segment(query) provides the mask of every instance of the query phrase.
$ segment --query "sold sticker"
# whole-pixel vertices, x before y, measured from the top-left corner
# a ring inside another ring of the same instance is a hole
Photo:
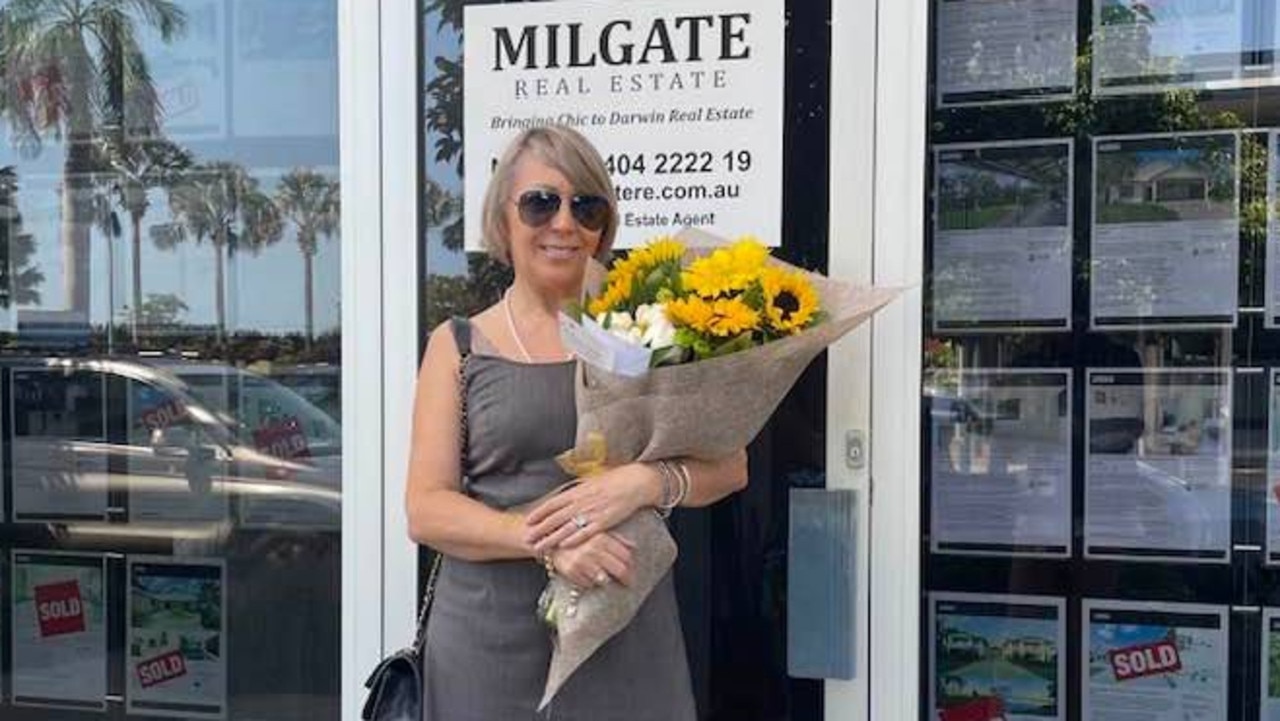
[[[1116,681],[1124,681],[1149,676],[1181,671],[1182,665],[1176,644],[1169,640],[1162,640],[1154,643],[1134,646],[1113,650],[1107,653]]]
[[[40,636],[47,637],[83,632],[86,628],[83,602],[78,581],[71,580],[62,582],[47,584],[34,587],[34,594],[36,605]]]
[[[147,688],[186,675],[187,669],[183,655],[180,651],[175,650],[139,663],[135,666],[138,679],[142,688]]]
[[[165,429],[187,418],[187,411],[184,405],[175,400],[173,400],[144,409],[139,415],[139,420],[147,430]]]
[[[255,446],[260,451],[285,460],[291,460],[310,457],[308,442],[297,417],[287,416],[281,419],[263,425],[253,432]]]

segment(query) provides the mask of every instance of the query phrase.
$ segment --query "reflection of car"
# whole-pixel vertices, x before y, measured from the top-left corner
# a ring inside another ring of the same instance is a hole
[[[341,421],[341,370],[338,366],[325,364],[287,367],[276,367],[266,374],[270,379],[288,388],[304,398],[315,407],[323,411],[339,422]]]
[[[252,527],[338,528],[340,524],[341,429],[337,422],[292,391],[267,378],[229,366],[153,359],[10,359],[5,362],[10,393],[15,520],[103,520],[109,507],[114,521],[124,512],[129,523],[202,521]]]

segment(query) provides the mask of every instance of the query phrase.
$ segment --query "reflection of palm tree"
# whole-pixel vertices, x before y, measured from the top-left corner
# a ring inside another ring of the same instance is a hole
[[[276,192],[276,201],[281,213],[297,227],[297,241],[304,260],[304,277],[305,339],[309,343],[313,336],[314,315],[313,306],[313,261],[318,249],[318,240],[320,236],[329,237],[339,229],[340,213],[340,195],[338,182],[312,170],[299,168],[294,170],[283,178]]]
[[[159,130],[163,111],[135,30],[135,17],[155,28],[166,43],[185,30],[185,13],[170,0],[11,0],[0,12],[0,106],[16,139],[30,152],[38,152],[41,137],[46,134],[66,142],[61,230],[67,306],[75,311],[87,311],[89,303],[88,280],[89,269],[88,242],[92,209],[92,189],[87,185],[92,165],[90,140],[99,125],[110,125],[132,133],[151,134]]]
[[[43,274],[30,263],[35,246],[32,236],[24,232],[17,202],[18,184],[17,176],[13,167],[0,167],[0,307],[10,307],[14,305],[39,303],[40,298],[38,288],[44,279]]]
[[[109,188],[116,202],[130,216],[132,245],[132,287],[131,312],[132,340],[137,343],[139,315],[143,300],[141,277],[141,225],[150,205],[148,194],[151,189],[167,187],[177,179],[180,173],[191,166],[192,160],[189,152],[164,139],[134,140],[117,131],[98,140],[97,147],[99,165],[112,174],[108,178]]]
[[[215,249],[215,277],[216,311],[219,340],[224,337],[226,328],[225,259],[234,257],[239,250],[246,250],[255,253],[280,239],[282,230],[280,214],[271,199],[259,189],[259,183],[241,166],[227,161],[196,165],[169,188],[169,204],[175,222],[155,229],[157,244],[168,249],[189,237],[197,243],[209,242]]]

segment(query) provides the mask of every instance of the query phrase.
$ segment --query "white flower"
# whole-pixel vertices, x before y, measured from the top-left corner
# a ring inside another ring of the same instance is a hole
[[[663,305],[659,304],[643,304],[637,308],[635,315],[636,323],[643,328],[646,328],[656,321],[665,320],[665,309]]]
[[[612,330],[616,329],[626,331],[633,327],[634,322],[630,314],[626,312],[611,312],[608,327]]]
[[[666,317],[665,312],[659,312],[655,318],[650,322],[643,335],[643,341],[646,346],[655,349],[665,348],[674,344],[676,332],[675,328]]]

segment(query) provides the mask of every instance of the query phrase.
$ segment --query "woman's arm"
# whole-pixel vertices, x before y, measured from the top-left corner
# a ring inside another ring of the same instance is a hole
[[[664,501],[665,485],[662,474],[655,465],[647,463],[630,463],[589,478],[574,488],[548,500],[530,512],[525,521],[528,527],[524,538],[538,554],[557,548],[573,548],[595,535],[611,529],[642,508],[657,506]],[[689,474],[689,490],[680,505],[690,507],[706,506],[746,487],[748,476],[745,450],[740,450],[722,459],[710,461],[687,459],[681,460]]]
[[[451,330],[447,321],[431,332],[416,384],[410,457],[405,501],[410,536],[415,542],[428,545],[450,556],[475,561],[528,558],[535,555],[531,546],[525,542],[523,518],[515,514],[499,512],[461,493],[461,408],[458,372],[460,358]]]

